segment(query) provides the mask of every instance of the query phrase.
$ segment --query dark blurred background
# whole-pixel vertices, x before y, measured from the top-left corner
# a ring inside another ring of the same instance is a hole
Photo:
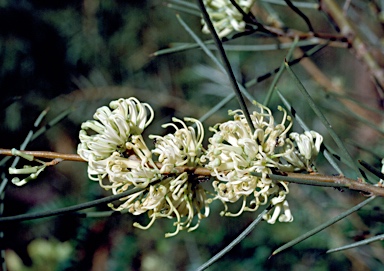
[[[0,86],[1,99],[0,122],[1,148],[18,148],[30,130],[36,130],[32,124],[43,110],[49,108],[47,115],[40,126],[46,125],[65,110],[73,108],[67,116],[29,144],[26,149],[76,153],[80,124],[91,118],[97,108],[117,98],[133,96],[152,105],[157,116],[145,134],[164,134],[161,124],[169,122],[173,116],[199,118],[231,91],[225,77],[199,48],[154,57],[150,54],[178,43],[193,41],[176,19],[176,12],[160,0],[68,1],[23,0],[17,1],[0,0]],[[193,270],[231,241],[256,217],[256,213],[247,213],[237,218],[219,217],[223,206],[218,203],[212,206],[211,214],[194,233],[183,232],[172,238],[164,239],[164,233],[173,230],[172,221],[157,221],[147,232],[132,227],[134,220],[146,224],[147,216],[118,215],[105,218],[86,218],[70,215],[11,224],[6,226],[1,244],[9,271],[47,270]],[[254,232],[209,270],[377,270],[384,262],[382,243],[324,256],[325,249],[350,243],[383,232],[382,200],[378,199],[368,207],[282,254],[268,259],[271,252],[279,246],[363,200],[359,193],[325,188],[306,187],[292,184],[288,199],[295,219],[293,223],[269,225],[262,222]],[[318,70],[310,70],[307,65],[299,64],[293,67],[313,97],[319,104],[343,140],[350,140],[349,150],[356,159],[363,159],[380,169],[380,159],[384,157],[382,133],[359,120],[352,112],[369,120],[373,126],[383,130],[382,115],[336,98],[334,93],[351,98],[378,111],[382,110],[376,89],[365,66],[346,48],[328,47],[311,57],[311,62]],[[8,184],[4,196],[4,216],[55,209],[110,195],[87,178],[86,163],[63,162],[44,171],[38,179],[21,188]],[[239,82],[245,82],[263,75],[279,67],[288,50],[274,50],[262,51],[256,46],[277,43],[276,39],[256,33],[225,43],[236,45],[256,45],[253,51],[229,51],[228,55]],[[278,86],[310,127],[324,134],[325,142],[332,143],[324,128],[308,106],[289,76],[283,76]],[[269,16],[277,15],[285,27],[307,31],[301,18],[286,6],[259,4],[253,10],[259,20],[267,25]],[[370,20],[371,6],[364,1],[356,1],[351,10],[361,12],[359,17],[377,36],[382,38],[382,24]],[[318,10],[304,9],[318,32],[335,34],[333,27]],[[227,110],[239,108],[236,101],[232,101],[203,122],[206,128],[227,119]],[[250,88],[250,93],[261,103],[264,99],[273,78],[268,78]],[[196,34],[205,40],[210,37],[200,33],[200,18],[189,14],[181,13],[182,17]],[[317,166],[322,173],[330,175],[336,173],[320,155]],[[280,101],[274,94],[270,105],[274,112]],[[333,89],[327,89],[327,84],[321,84],[320,75],[324,75]],[[101,206],[94,209],[101,212],[109,208]],[[8,162],[1,170],[7,173]],[[308,44],[303,50],[314,47]],[[21,161],[19,167],[26,163]]]

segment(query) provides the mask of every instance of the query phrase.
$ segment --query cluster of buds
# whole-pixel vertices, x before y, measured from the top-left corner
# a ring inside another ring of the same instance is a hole
[[[230,0],[204,0],[205,5],[208,13],[215,29],[219,37],[224,37],[234,31],[243,32],[245,29],[246,24],[244,20],[243,15],[231,2]],[[247,14],[254,3],[255,0],[234,0],[242,10]],[[202,32],[208,34],[209,30],[207,26],[204,21],[202,21],[203,25]]]
[[[175,131],[164,136],[154,135],[148,137],[154,141],[154,148],[150,150],[147,146],[142,135],[143,131],[151,122],[154,116],[152,108],[148,104],[140,103],[135,97],[111,102],[109,107],[102,107],[97,110],[93,120],[86,121],[82,126],[79,137],[81,142],[78,146],[78,154],[88,162],[88,174],[90,179],[99,182],[100,186],[116,195],[133,188],[143,189],[120,200],[123,202],[117,206],[110,204],[111,208],[119,211],[126,210],[134,215],[148,214],[150,221],[146,226],[134,223],[137,228],[148,229],[159,218],[175,219],[175,231],[165,236],[174,236],[181,230],[192,231],[198,227],[201,220],[209,215],[209,204],[214,200],[220,200],[226,206],[221,215],[234,216],[240,215],[244,211],[256,211],[260,205],[270,204],[274,208],[263,218],[270,223],[274,223],[277,219],[282,222],[289,222],[293,220],[286,197],[289,192],[287,182],[270,180],[267,175],[280,171],[293,171],[310,170],[312,162],[319,151],[322,138],[318,133],[311,131],[300,135],[296,133],[288,134],[293,122],[282,107],[277,108],[284,113],[281,122],[276,124],[270,109],[256,103],[259,110],[252,113],[251,117],[254,133],[248,125],[242,110],[229,111],[235,119],[216,125],[210,129],[215,133],[209,140],[208,150],[203,149],[204,128],[201,122],[192,118],[179,119],[173,118],[172,123],[164,124],[163,128],[171,127]],[[213,192],[205,191],[199,178],[212,179]],[[228,212],[228,204],[242,201],[242,206],[237,213]],[[191,174],[191,169],[202,169],[202,176]],[[250,173],[260,173],[261,178]],[[185,122],[192,123],[189,127]]]

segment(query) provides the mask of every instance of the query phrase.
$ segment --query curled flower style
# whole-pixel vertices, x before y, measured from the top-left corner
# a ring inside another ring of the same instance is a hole
[[[160,181],[160,183],[149,185],[145,190],[138,192],[123,199],[125,202],[115,209],[111,203],[110,206],[116,210],[127,210],[134,215],[138,215],[147,212],[150,220],[147,226],[143,226],[136,222],[134,226],[145,230],[152,226],[156,219],[161,218],[166,218],[171,219],[176,218],[174,225],[176,228],[173,233],[168,233],[164,236],[169,237],[176,235],[181,230],[194,231],[199,225],[201,220],[209,215],[209,208],[205,190],[200,185],[189,181],[189,175],[185,172],[175,177],[168,177]],[[197,220],[193,226],[195,216],[197,216]]]
[[[106,176],[106,165],[109,157],[115,152],[122,154],[127,150],[127,143],[132,135],[140,135],[146,127],[150,124],[153,119],[154,115],[152,108],[146,103],[141,103],[135,98],[132,97],[128,99],[119,99],[111,102],[109,107],[105,106],[98,108],[94,116],[94,120],[87,121],[82,124],[79,136],[81,142],[78,146],[77,153],[84,159],[89,162],[88,167],[88,174],[90,179],[97,180]]]
[[[292,125],[291,119],[283,108],[277,108],[284,113],[281,123],[275,124],[274,118],[270,109],[259,104],[255,103],[259,108],[259,112],[254,111],[251,116],[252,123],[255,129],[253,134],[241,110],[229,111],[229,115],[234,115],[234,119],[218,125],[210,129],[215,133],[209,140],[210,144],[206,154],[202,158],[203,161],[207,161],[206,167],[212,171],[212,175],[218,179],[212,183],[217,194],[216,198],[222,201],[225,205],[225,209],[222,215],[233,216],[239,215],[244,211],[255,211],[261,205],[269,203],[276,207],[284,201],[286,195],[289,191],[287,185],[283,182],[275,182],[267,177],[274,170],[279,170],[282,163],[280,159],[283,155],[288,155],[293,149],[285,149],[286,139],[286,135]],[[239,211],[235,214],[228,212],[227,203],[232,203],[242,200],[242,205]],[[263,176],[259,177],[250,174],[253,172],[259,172]],[[273,219],[268,218],[267,221],[273,224],[276,220],[275,216]],[[291,221],[291,219],[281,218],[281,221]],[[280,216],[288,214],[278,212]]]
[[[228,35],[233,31],[241,32],[245,30],[245,23],[243,19],[243,16],[237,8],[228,0],[204,0],[205,5],[208,13],[215,28],[217,32],[219,37],[223,37]],[[239,6],[245,13],[249,12],[252,5],[254,4],[255,0],[235,0]],[[209,33],[209,30],[204,21],[202,29],[203,33]]]
[[[176,118],[171,118],[174,123],[170,123],[162,125],[163,128],[172,127],[175,129],[175,133],[164,135],[166,136],[150,135],[149,137],[155,140],[155,149],[151,151],[156,155],[158,155],[158,161],[163,164],[159,172],[164,173],[171,173],[174,167],[185,166],[196,166],[200,165],[200,157],[203,153],[202,142],[204,138],[204,129],[201,122],[192,118],[184,118],[185,121],[189,121],[196,125],[196,129],[190,126],[187,127],[184,122]],[[180,128],[175,124],[180,124],[182,128]]]
[[[262,218],[268,222],[268,223],[273,224],[275,223],[277,219],[281,222],[291,222],[293,221],[293,217],[289,208],[289,204],[288,204],[287,200],[283,200],[273,205],[276,207],[275,208],[271,210],[266,214]]]
[[[175,232],[166,234],[166,237],[175,235],[181,230],[188,229],[190,232],[198,227],[201,219],[208,216],[209,212],[208,202],[205,189],[194,178],[189,176],[187,172],[179,173],[174,171],[175,167],[185,166],[192,167],[201,165],[200,158],[204,151],[202,147],[202,142],[204,138],[204,129],[201,122],[192,118],[184,118],[184,120],[195,124],[196,128],[187,125],[182,121],[176,118],[172,118],[173,123],[163,124],[162,128],[172,127],[176,130],[174,133],[163,136],[153,135],[148,136],[155,141],[155,147],[151,152],[158,156],[158,160],[161,164],[160,173],[170,176],[161,181],[159,185],[163,188],[164,196],[155,203],[154,208],[148,209],[149,202],[153,202],[151,193],[147,194],[140,202],[136,201],[134,206],[135,212],[141,212],[138,210],[148,210],[148,214],[152,221],[145,227],[135,223],[134,226],[144,229],[150,227],[157,218],[162,217],[172,218],[176,216],[176,221],[174,224],[176,228]],[[197,213],[197,221],[195,225],[191,225]]]

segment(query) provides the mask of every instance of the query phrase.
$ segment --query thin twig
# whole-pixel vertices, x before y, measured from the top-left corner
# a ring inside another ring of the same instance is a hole
[[[247,122],[251,130],[252,134],[254,133],[255,129],[252,122],[249,112],[248,108],[246,106],[244,98],[241,92],[236,79],[232,70],[231,66],[227,57],[221,41],[217,34],[215,29],[211,21],[208,13],[204,5],[203,0],[197,0],[200,9],[202,13],[203,18],[212,36],[222,60],[223,64],[228,76],[233,89],[236,94],[239,104],[243,112]]]
[[[370,196],[372,195],[384,197],[384,188],[380,185],[376,186],[359,180],[358,181],[348,178],[344,176],[331,176],[319,174],[308,174],[296,173],[288,172],[285,176],[273,174],[269,174],[268,177],[273,180],[279,181],[283,181],[316,186],[332,187],[336,187],[349,189],[366,193]],[[253,173],[253,175],[257,175],[259,173]]]
[[[341,175],[337,176],[331,176],[319,174],[309,174],[289,172],[285,172],[281,175],[275,174],[269,174],[268,177],[273,180],[278,181],[282,181],[303,184],[315,186],[332,187],[344,188],[347,189],[354,190],[377,196],[384,197],[384,188],[379,183],[378,186],[363,182],[360,178],[359,180],[354,180]],[[59,163],[61,158],[63,160],[86,162],[86,161],[76,154],[68,154],[40,151],[21,151],[24,153],[42,158],[57,159],[50,163]],[[178,167],[175,167],[172,172],[163,174],[181,173],[186,172],[199,176],[211,176],[211,170],[204,167],[193,167],[182,166]],[[7,149],[0,149],[0,155],[6,155],[11,156],[12,154],[11,150]],[[134,154],[126,158],[133,161],[142,162]],[[161,168],[163,164],[156,162],[156,167]],[[251,175],[257,176],[261,176],[261,174],[255,172]]]
[[[70,161],[87,162],[77,154],[58,153],[56,152],[43,151],[20,151],[26,154],[31,155],[37,158],[57,159],[58,158],[64,160]],[[0,155],[9,156],[13,156],[12,151],[13,150],[7,149],[0,149]]]
[[[303,19],[307,25],[309,31],[313,33],[314,31],[314,29],[308,17],[299,9],[289,0],[284,0],[288,6],[289,7]]]

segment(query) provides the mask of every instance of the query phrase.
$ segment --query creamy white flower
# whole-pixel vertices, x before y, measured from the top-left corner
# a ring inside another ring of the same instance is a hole
[[[102,178],[106,176],[106,166],[108,158],[115,152],[122,154],[127,150],[126,144],[130,139],[131,135],[140,135],[143,131],[151,122],[154,116],[152,108],[147,103],[141,103],[135,98],[132,97],[128,99],[119,99],[110,103],[109,107],[104,106],[98,109],[94,115],[94,120],[87,121],[82,124],[79,136],[81,142],[78,146],[77,153],[84,159],[89,162],[88,167],[88,174],[90,179],[98,181],[100,177]]]
[[[204,0],[207,11],[210,16],[212,22],[217,32],[219,37],[225,37],[233,31],[241,32],[245,30],[245,23],[242,15],[235,6],[233,6],[230,0]],[[255,0],[236,0],[236,2],[245,13],[249,12],[252,5],[254,4]],[[202,21],[203,25],[202,33],[209,33],[209,30],[207,26],[204,21]]]
[[[174,123],[170,123],[162,125],[163,128],[172,127],[176,130],[174,133],[165,135],[166,136],[150,135],[149,137],[155,140],[155,149],[152,150],[152,153],[159,156],[158,161],[162,163],[161,173],[170,173],[174,167],[185,166],[195,166],[200,165],[200,157],[203,153],[202,142],[204,138],[204,129],[201,122],[192,118],[184,118],[185,121],[189,121],[196,125],[197,130],[189,125],[188,128],[184,122],[176,118],[171,118]],[[180,124],[182,128],[180,128],[175,124]]]
[[[320,134],[314,131],[307,131],[302,134],[299,134],[294,132],[289,135],[290,139],[292,139],[293,143],[289,140],[287,140],[292,146],[286,145],[294,151],[290,152],[286,152],[283,157],[286,161],[295,167],[295,170],[299,170],[302,169],[311,171],[311,166],[312,162],[317,156],[320,150],[323,138]],[[297,145],[297,149],[294,148],[294,143]]]
[[[153,221],[158,217],[176,217],[177,221],[174,224],[176,228],[175,232],[166,234],[166,237],[175,235],[181,230],[188,229],[188,231],[196,229],[199,225],[201,219],[208,216],[209,212],[208,201],[206,196],[206,192],[197,181],[190,177],[187,172],[182,173],[178,175],[172,171],[176,167],[184,166],[195,167],[201,165],[200,158],[204,151],[202,144],[204,137],[204,129],[201,122],[192,118],[184,118],[184,120],[195,124],[196,128],[187,125],[182,121],[176,118],[172,118],[173,123],[163,124],[162,128],[172,127],[176,130],[174,133],[163,136],[151,135],[149,137],[155,140],[155,147],[151,152],[158,156],[158,160],[162,165],[160,173],[175,174],[175,177],[170,177],[160,183],[162,184],[167,183],[167,187],[168,191],[162,203],[158,207],[149,213]],[[191,226],[193,220],[197,213],[197,221],[195,225]],[[136,223],[135,226],[142,227]],[[181,219],[185,217],[184,221]]]
[[[103,188],[108,189],[112,189],[113,193],[117,194],[134,187],[145,188],[152,182],[161,178],[161,174],[157,168],[151,167],[147,164],[143,164],[140,160],[135,160],[127,158],[121,157],[118,153],[114,153],[108,160],[106,168],[107,175],[108,173],[109,184],[104,184],[105,180],[100,179],[100,184]]]
[[[250,117],[255,128],[253,135],[241,110],[229,111],[229,115],[234,115],[234,120],[219,124],[209,130],[215,133],[209,140],[210,144],[207,153],[201,158],[208,161],[207,168],[218,171],[228,171],[233,169],[240,175],[255,171],[260,172],[266,168],[279,168],[279,158],[285,154],[292,151],[283,149],[287,132],[291,128],[292,124],[291,118],[287,114],[285,110],[280,107],[279,108],[284,114],[281,123],[275,124],[273,116],[269,109],[259,104],[255,104],[260,108],[260,112],[254,111]]]
[[[270,109],[259,104],[255,103],[261,111],[251,113],[251,119],[255,129],[253,134],[241,110],[229,111],[229,115],[234,115],[234,119],[218,125],[210,129],[215,133],[209,140],[210,144],[206,153],[201,160],[207,162],[206,167],[212,171],[211,175],[218,179],[212,184],[217,195],[215,198],[220,200],[224,203],[225,209],[222,215],[231,216],[235,216],[239,215],[244,211],[255,211],[261,205],[270,203],[278,208],[288,192],[287,184],[283,183],[274,182],[267,177],[273,170],[278,169],[283,165],[280,159],[283,155],[291,152],[294,150],[284,148],[286,141],[286,135],[292,125],[291,119],[283,108],[279,106],[278,110],[283,111],[283,117],[281,122],[276,124]],[[237,213],[232,213],[228,211],[227,203],[232,203],[242,200],[242,205],[240,209]],[[251,172],[256,172],[261,173],[261,177],[253,176]]]
[[[108,179],[102,178],[104,176],[99,176],[98,180],[102,188],[112,190],[113,194],[119,194],[125,191],[136,187],[149,189],[152,194],[158,195],[158,192],[154,191],[151,184],[162,179],[160,172],[152,158],[152,154],[146,145],[141,135],[131,135],[131,142],[126,142],[126,150],[133,154],[125,158],[118,152],[114,152],[106,161],[105,171]],[[147,194],[142,191],[126,198],[121,199],[124,203],[115,208],[115,209],[120,211],[126,209],[135,214],[140,214],[140,212],[132,211],[132,204],[137,204],[133,199],[141,195]],[[161,192],[165,189],[160,188]]]

